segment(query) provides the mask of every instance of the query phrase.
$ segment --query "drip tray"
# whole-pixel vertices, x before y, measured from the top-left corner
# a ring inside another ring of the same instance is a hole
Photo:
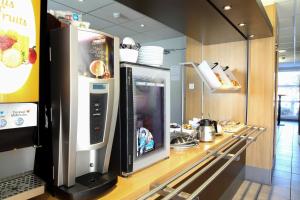
[[[110,180],[116,178],[106,174],[104,175],[100,174],[102,173],[96,172],[92,172],[87,174],[76,178],[76,182],[82,185],[90,188],[100,186],[107,184]]]
[[[38,177],[32,173],[24,173],[26,174],[22,174],[0,180],[0,200],[5,199],[27,199],[40,195],[44,193],[44,187],[45,183]]]
[[[117,175],[111,173],[103,174],[102,174],[98,172],[92,172],[87,174],[86,174],[76,178],[76,182],[73,186],[68,188],[68,187],[63,186],[56,188],[52,188],[56,191],[54,191],[55,196],[57,196],[61,198],[59,199],[70,200],[77,200],[96,199],[109,189],[116,185],[117,181]]]

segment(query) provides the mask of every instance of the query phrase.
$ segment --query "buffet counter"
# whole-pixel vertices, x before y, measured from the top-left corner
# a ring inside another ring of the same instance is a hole
[[[184,169],[188,166],[196,162],[207,154],[207,150],[212,149],[217,147],[226,141],[230,139],[233,134],[229,133],[226,133],[221,136],[217,136],[214,142],[210,143],[201,143],[194,147],[187,149],[178,150],[171,149],[170,157],[142,170],[137,172],[126,178],[119,176],[117,185],[109,191],[98,198],[106,200],[119,199],[135,199],[150,190],[150,186],[154,184],[160,183],[164,181],[173,176]]]

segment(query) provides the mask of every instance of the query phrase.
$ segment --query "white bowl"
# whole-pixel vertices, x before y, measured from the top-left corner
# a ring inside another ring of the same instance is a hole
[[[135,45],[135,41],[131,38],[129,37],[125,37],[122,42],[124,44],[131,45]]]
[[[163,63],[163,56],[164,48],[163,48],[159,46],[142,46],[139,51],[139,55],[138,60],[139,63],[154,66],[161,66]]]
[[[123,62],[127,62],[136,63],[138,58],[138,54],[139,54],[138,50],[128,49],[120,49],[120,61]]]
[[[163,59],[157,60],[152,60],[154,59],[150,60],[144,60],[138,59],[138,63],[143,64],[157,66],[161,66],[163,63]]]

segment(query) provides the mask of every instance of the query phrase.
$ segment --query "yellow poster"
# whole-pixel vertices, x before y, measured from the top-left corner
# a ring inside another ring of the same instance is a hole
[[[0,103],[9,102],[37,102],[39,95],[39,69],[40,35],[40,22],[41,0],[0,0]]]

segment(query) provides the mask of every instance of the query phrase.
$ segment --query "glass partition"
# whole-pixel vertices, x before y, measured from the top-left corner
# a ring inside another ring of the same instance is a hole
[[[298,118],[299,106],[299,86],[300,82],[299,81],[300,75],[300,71],[290,71],[286,72],[279,72],[278,75],[278,94],[280,95],[284,95],[281,99],[281,120],[297,120]]]

